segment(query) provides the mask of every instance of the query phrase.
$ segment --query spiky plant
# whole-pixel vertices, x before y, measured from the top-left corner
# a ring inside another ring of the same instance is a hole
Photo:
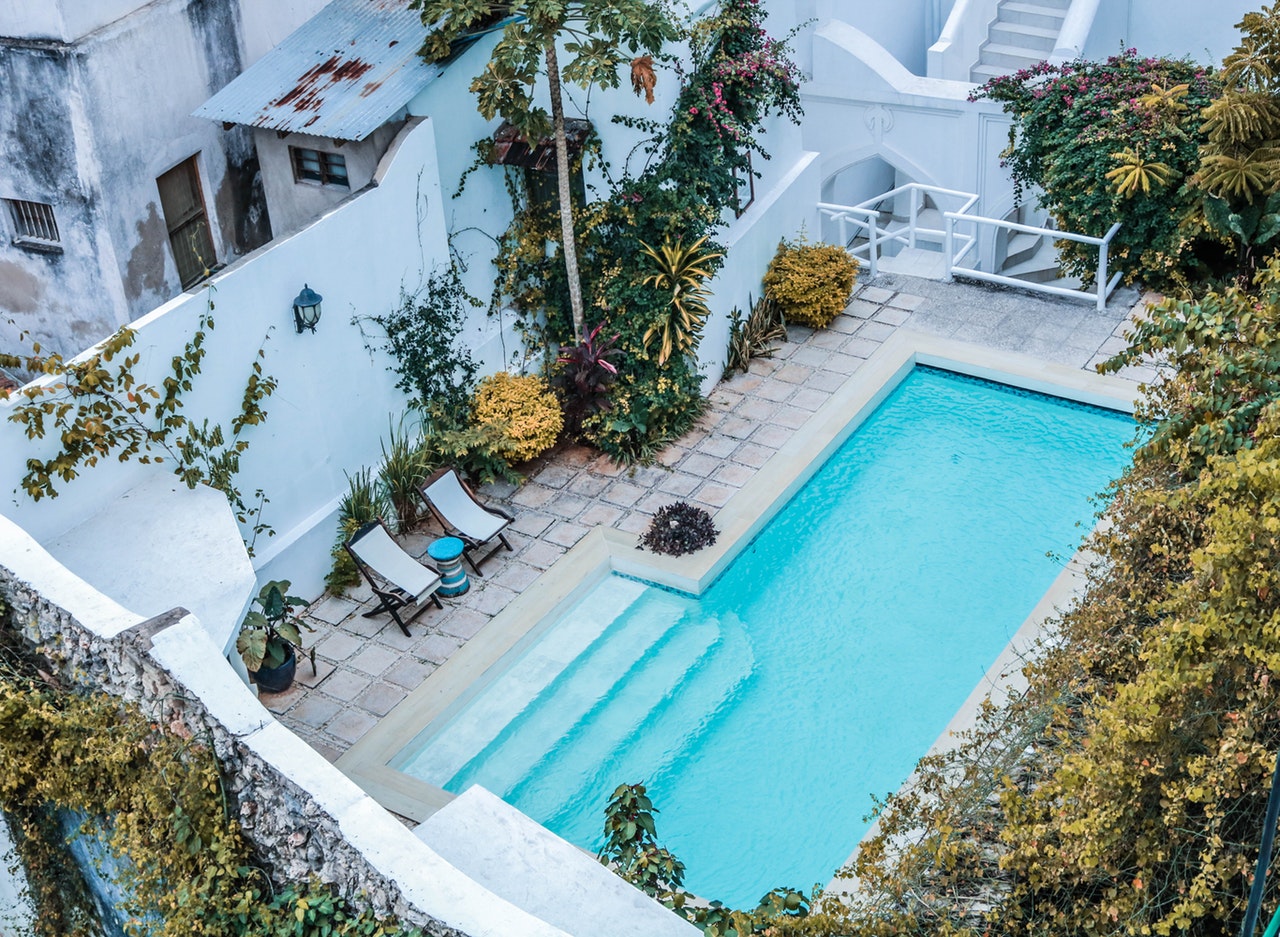
[[[651,273],[642,281],[671,296],[661,317],[649,327],[642,339],[647,349],[656,338],[659,342],[657,362],[661,367],[674,354],[688,354],[695,348],[710,312],[705,302],[711,295],[705,284],[714,273],[714,262],[723,257],[723,253],[706,246],[706,235],[686,246],[680,238],[673,244],[668,237],[657,250],[642,241],[642,252],[651,262]]]
[[[1149,195],[1152,189],[1161,189],[1175,177],[1174,171],[1165,163],[1147,160],[1143,154],[1132,148],[1127,148],[1111,155],[1120,165],[1106,173],[1105,178],[1115,185],[1116,193],[1130,199],[1141,190],[1143,195]]]

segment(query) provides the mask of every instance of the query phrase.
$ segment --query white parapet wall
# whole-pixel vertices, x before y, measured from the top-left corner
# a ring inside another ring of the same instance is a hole
[[[395,387],[386,354],[366,349],[366,336],[376,341],[378,328],[352,319],[388,313],[398,305],[402,289],[415,290],[429,270],[449,264],[449,254],[431,121],[410,122],[385,156],[376,183],[289,238],[274,242],[213,276],[208,284],[173,300],[134,322],[137,379],[158,387],[194,332],[198,318],[208,311],[215,323],[206,340],[203,371],[184,398],[184,415],[229,428],[259,349],[264,373],[279,380],[278,390],[264,402],[269,417],[243,434],[249,443],[236,482],[250,503],[259,488],[268,499],[261,518],[276,534],[258,537],[254,565],[260,576],[292,579],[295,593],[319,595],[336,529],[333,519],[348,473],[381,460],[381,441],[406,410],[407,397]],[[20,489],[27,458],[51,456],[53,442],[27,440],[19,426],[7,420],[21,397],[0,401],[0,490],[14,493],[0,502],[0,511],[44,542],[56,540],[113,501],[171,466],[103,461],[71,482],[59,484],[59,497],[35,502]],[[314,332],[294,333],[291,301],[306,284],[323,296],[322,318]]]
[[[272,718],[232,670],[199,621],[181,609],[144,621],[71,574],[15,523],[0,516],[0,593],[24,638],[58,665],[67,682],[127,699],[161,725],[183,724],[192,734],[212,739],[242,827],[265,862],[284,880],[296,881],[314,875],[375,908],[440,935],[463,934],[473,937],[566,937],[566,931],[496,895],[417,837],[325,759]],[[513,842],[505,860],[527,883],[565,871],[544,866],[545,855],[561,853],[563,842],[530,821],[520,823],[521,842]],[[618,933],[653,933],[657,924],[662,933],[688,932],[689,925],[635,891],[636,902],[613,900],[610,907],[622,915],[635,915],[642,924],[618,918]],[[596,866],[583,871],[582,886],[573,891],[587,917],[603,870]],[[547,880],[545,891],[563,893],[564,883]],[[562,907],[556,911],[572,920],[575,910]],[[610,878],[607,885],[629,888]]]

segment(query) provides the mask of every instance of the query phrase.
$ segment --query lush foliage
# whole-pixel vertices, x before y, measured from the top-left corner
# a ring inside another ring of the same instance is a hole
[[[737,307],[732,310],[730,320],[730,333],[726,359],[725,377],[734,371],[747,373],[751,359],[772,357],[775,350],[773,345],[774,341],[785,341],[787,337],[785,320],[777,304],[765,296],[758,300],[750,303],[750,310],[745,318]]]
[[[715,543],[719,531],[715,528],[713,520],[706,510],[683,502],[676,502],[659,509],[654,515],[648,528],[641,538],[640,545],[656,553],[678,556],[693,552]]]
[[[1114,486],[1107,524],[1088,543],[1101,560],[1090,570],[1085,597],[1060,620],[1057,633],[1025,667],[1030,689],[1001,706],[988,706],[978,728],[959,750],[923,761],[916,790],[890,800],[878,837],[863,848],[856,870],[865,889],[855,917],[888,933],[988,933],[1042,935],[1237,933],[1257,856],[1272,765],[1280,745],[1280,718],[1275,687],[1280,670],[1280,416],[1274,384],[1280,363],[1272,338],[1280,311],[1280,260],[1259,273],[1254,296],[1233,287],[1192,302],[1166,302],[1137,328],[1133,348],[1107,364],[1113,369],[1155,350],[1169,359],[1163,380],[1148,389],[1137,414],[1146,428],[1133,470]],[[1271,882],[1263,906],[1274,907],[1279,893]]]
[[[254,600],[255,608],[248,612],[241,626],[236,645],[237,652],[241,654],[247,669],[252,673],[264,668],[276,668],[284,664],[291,649],[300,650],[302,645],[301,629],[313,630],[292,609],[307,606],[306,599],[286,594],[291,584],[288,580],[276,581],[266,582]]]
[[[645,331],[643,339],[647,349],[656,338],[658,342],[657,366],[663,367],[673,355],[688,355],[698,346],[703,328],[710,313],[706,303],[712,294],[706,285],[713,273],[712,264],[723,257],[722,253],[705,246],[707,239],[705,235],[687,246],[678,238],[674,244],[668,238],[656,249],[642,242],[642,251],[651,271],[642,281],[661,292],[667,300],[666,312]]]
[[[841,313],[849,301],[859,268],[858,262],[839,246],[827,244],[810,244],[802,237],[795,241],[782,240],[764,278],[765,296],[777,305],[787,320],[816,328],[825,328]]]
[[[558,400],[545,379],[537,375],[521,376],[499,372],[482,380],[473,398],[473,417],[477,424],[494,426],[500,429],[503,437],[503,454],[514,462],[522,462],[535,457],[553,446],[563,428],[563,417]]]
[[[645,245],[704,242],[704,248],[715,254],[714,235],[727,213],[737,205],[739,183],[750,171],[750,157],[768,159],[759,141],[765,119],[774,113],[799,116],[799,73],[788,57],[787,40],[771,38],[763,28],[765,12],[755,0],[724,0],[715,14],[694,25],[690,36],[691,68],[681,74],[682,85],[668,123],[622,120],[651,134],[637,152],[647,160],[638,172],[625,165],[619,174],[605,164],[611,190],[606,197],[574,211],[587,310],[599,310],[590,326],[617,333],[619,379],[610,386],[608,411],[584,415],[582,435],[612,457],[626,462],[649,461],[662,445],[686,432],[701,411],[701,380],[692,357],[697,345],[690,343],[687,354],[671,354],[660,364],[662,333],[670,332],[672,288],[646,283],[653,261],[644,254]],[[525,316],[527,340],[548,349],[575,344],[561,246],[555,223],[521,200],[513,223],[500,242],[498,290]],[[720,259],[704,260],[712,274]],[[555,245],[557,254],[548,257],[547,243]]]
[[[347,477],[348,491],[341,499],[338,512],[338,535],[331,552],[333,564],[325,580],[326,588],[335,593],[341,593],[358,584],[360,580],[359,570],[344,547],[345,542],[364,524],[387,515],[387,504],[381,487],[375,483],[372,472],[366,467]]]
[[[658,843],[654,816],[657,812],[643,784],[624,784],[615,789],[605,809],[604,843],[597,858],[623,878],[683,916],[710,937],[746,937],[757,934],[772,937],[788,932],[779,928],[807,918],[810,908],[809,898],[802,892],[787,888],[776,888],[762,897],[756,909],[747,913],[730,909],[717,900],[706,901],[682,890],[684,864]]]
[[[9,657],[0,669],[0,805],[12,820],[16,847],[37,911],[33,937],[93,937],[101,932],[95,907],[68,847],[59,816],[84,817],[81,829],[102,839],[117,860],[115,876],[128,898],[117,912],[129,937],[250,937],[347,937],[402,934],[394,921],[378,919],[318,882],[296,883],[277,891],[232,817],[214,754],[178,722],[166,727],[149,722],[137,710],[105,695],[82,696],[66,692]]]
[[[413,528],[424,508],[418,488],[431,471],[417,426],[408,429],[402,419],[400,427],[389,426],[388,439],[380,441],[383,458],[378,470],[378,486],[385,503],[393,509],[396,529],[403,533]]]
[[[700,392],[701,377],[685,365],[677,364],[662,371],[628,371],[613,385],[609,409],[586,418],[583,423],[583,438],[620,463],[651,463],[661,449],[687,432],[706,406]]]
[[[1056,66],[1045,63],[988,81],[973,95],[998,101],[1013,118],[1009,148],[1003,154],[1018,189],[1040,187],[1040,202],[1063,231],[1102,237],[1117,220],[1123,225],[1110,246],[1109,268],[1159,287],[1182,286],[1208,274],[1222,251],[1196,221],[1200,193],[1190,182],[1199,165],[1199,148],[1206,140],[1201,128],[1207,106],[1221,91],[1210,72],[1188,61],[1139,57],[1132,48],[1103,62],[1077,60]],[[1089,282],[1095,274],[1098,248],[1071,241],[1057,242],[1063,269]]]
[[[495,6],[486,0],[413,0],[411,6],[421,11],[423,23],[431,28],[421,51],[431,61],[446,59],[457,51],[459,43],[502,16],[502,33],[483,72],[472,81],[471,89],[478,97],[478,108],[487,120],[501,114],[529,141],[538,141],[554,133],[558,190],[558,212],[566,284],[570,300],[574,340],[581,340],[586,332],[569,177],[570,168],[562,100],[562,79],[585,89],[618,87],[622,64],[633,55],[630,71],[634,90],[653,102],[652,55],[677,34],[663,4],[642,0],[510,0]],[[551,113],[534,103],[533,89],[544,62]],[[561,40],[570,58],[561,70],[557,45]]]
[[[242,455],[250,445],[245,431],[267,419],[264,401],[275,391],[278,381],[262,372],[263,346],[252,360],[237,414],[231,419],[229,431],[206,419],[198,423],[182,413],[183,399],[201,372],[207,335],[214,328],[212,290],[209,286],[209,300],[191,339],[171,361],[171,372],[156,386],[140,381],[134,373],[142,355],[129,352],[138,337],[135,331],[124,327],[105,340],[93,353],[67,363],[57,354],[43,355],[38,344],[26,358],[0,353],[0,367],[17,367],[43,376],[15,393],[20,400],[8,418],[22,426],[29,440],[42,440],[56,434],[59,449],[49,458],[28,457],[21,487],[34,500],[58,496],[58,484],[73,481],[82,470],[110,457],[124,463],[135,458],[142,463],[170,461],[177,476],[191,489],[202,483],[225,493],[242,528],[248,530],[246,546],[251,556],[258,535],[275,533],[260,517],[268,500],[262,490],[255,491],[251,505],[235,483]]]
[[[1247,284],[1264,252],[1280,244],[1280,198],[1276,191],[1280,181],[1280,5],[1246,15],[1241,23],[1242,43],[1223,62],[1223,94],[1204,110],[1206,141],[1201,148],[1201,166],[1196,180],[1205,193],[1204,208],[1206,220],[1214,230],[1238,244],[1237,262],[1242,286]]]
[[[384,348],[394,360],[388,368],[398,374],[397,387],[414,398],[422,407],[458,422],[464,421],[477,370],[469,351],[458,339],[466,322],[468,309],[481,305],[465,291],[456,269],[451,268],[433,272],[416,293],[402,293],[400,306],[384,315],[367,317],[367,321],[379,326],[385,337]],[[357,318],[355,323],[362,326],[365,319]]]

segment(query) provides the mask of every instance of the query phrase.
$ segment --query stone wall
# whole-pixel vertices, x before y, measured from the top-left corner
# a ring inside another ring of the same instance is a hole
[[[25,642],[65,681],[132,701],[151,719],[178,733],[210,740],[245,832],[279,884],[315,876],[383,914],[391,913],[433,935],[532,935],[536,937],[564,937],[562,932],[495,896],[450,865],[312,749],[275,721],[235,675],[196,618],[180,608],[146,621],[126,611],[63,569],[19,528],[0,517],[0,594]]]

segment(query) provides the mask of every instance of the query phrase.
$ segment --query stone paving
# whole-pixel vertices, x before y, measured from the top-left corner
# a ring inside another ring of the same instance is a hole
[[[1121,349],[1130,311],[1145,308],[1135,291],[1117,291],[1104,313],[1087,304],[997,288],[883,275],[860,285],[846,311],[825,331],[792,326],[773,357],[753,360],[750,371],[718,384],[694,429],[662,452],[656,465],[628,470],[582,446],[561,447],[527,467],[524,486],[494,485],[481,491],[490,501],[506,506],[517,518],[508,530],[513,552],[497,551],[468,593],[422,613],[406,638],[385,614],[369,620],[359,614],[373,606],[372,594],[364,584],[346,596],[322,596],[305,613],[315,632],[306,637],[316,649],[317,675],[301,662],[297,683],[285,694],[263,694],[262,701],[286,725],[331,761],[335,760],[597,524],[639,533],[658,508],[680,499],[716,512],[762,466],[894,330],[904,327],[1087,369]],[[417,557],[440,531],[428,525],[402,542]],[[1126,376],[1147,381],[1155,372],[1135,367]]]

